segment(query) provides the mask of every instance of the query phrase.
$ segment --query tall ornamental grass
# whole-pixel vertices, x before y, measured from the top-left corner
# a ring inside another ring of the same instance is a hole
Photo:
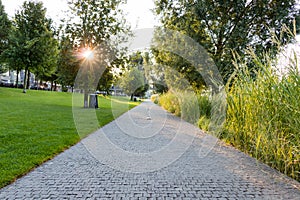
[[[161,95],[158,100],[158,104],[164,108],[166,110],[171,113],[175,114],[177,116],[181,116],[181,112],[180,107],[179,100],[178,96],[174,93],[170,91],[166,93]]]
[[[169,90],[168,92],[163,94],[158,97],[153,97],[152,101],[154,102],[158,101],[158,104],[168,111],[172,113],[193,124],[198,124],[203,130],[207,130],[210,122],[211,111],[212,105],[211,107],[211,102],[208,95],[204,95],[200,93],[196,93],[189,91],[181,91]]]
[[[274,61],[268,55],[264,56],[264,63],[251,51],[248,52],[255,63],[257,71],[254,80],[246,66],[241,65],[237,66],[237,70],[227,89],[227,101],[228,105],[226,125],[222,137],[229,142],[241,150],[274,168],[299,181],[300,161],[300,103],[299,99],[300,95],[300,77],[297,65],[297,61],[294,62],[295,66],[289,66],[289,71],[281,77],[277,76],[274,67]]]
[[[298,60],[296,55],[292,56],[286,63],[284,74],[278,74],[276,67],[278,62],[265,53],[262,59],[257,57],[253,50],[247,52],[248,58],[255,62],[254,63],[256,71],[249,71],[247,65],[239,62],[234,62],[236,70],[226,86],[226,93],[216,97],[197,93],[195,99],[195,94],[182,91],[178,92],[170,91],[154,99],[163,107],[170,112],[182,117],[185,120],[198,125],[201,129],[213,134],[221,131],[222,134],[217,136],[241,150],[300,182],[300,79],[300,75],[298,67]],[[227,99],[227,105],[223,105],[222,99]],[[281,49],[279,41],[277,47]]]

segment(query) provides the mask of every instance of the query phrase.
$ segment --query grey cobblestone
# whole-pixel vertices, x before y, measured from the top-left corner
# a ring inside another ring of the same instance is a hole
[[[199,132],[192,145],[180,158],[170,165],[157,171],[144,173],[129,173],[113,169],[97,160],[88,152],[82,142],[72,147],[39,167],[9,186],[0,189],[0,199],[124,199],[216,199],[220,200],[233,199],[300,199],[300,184],[237,150],[220,142],[212,149],[208,155],[202,158],[197,155],[204,133]],[[120,131],[114,121],[103,128],[111,141],[127,151],[142,152],[151,152],[159,146],[164,146],[173,138],[179,119],[166,113],[161,118],[167,117],[165,133],[155,135],[150,139],[130,139]],[[140,115],[141,110],[152,109],[161,109],[148,101],[130,111],[132,116]],[[147,122],[136,120],[141,124]]]

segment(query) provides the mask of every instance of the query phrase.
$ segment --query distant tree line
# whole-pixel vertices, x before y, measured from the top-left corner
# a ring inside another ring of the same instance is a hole
[[[97,87],[102,90],[109,90],[113,80],[112,67],[117,67],[123,63],[122,56],[123,54],[111,45],[104,44],[113,37],[121,33],[127,33],[130,28],[126,24],[118,5],[124,2],[121,0],[108,1],[78,0],[69,0],[68,4],[70,8],[69,19],[62,19],[62,25],[59,27],[54,27],[51,19],[46,17],[46,9],[40,1],[24,1],[22,7],[17,11],[12,19],[8,18],[1,0],[0,1],[0,72],[2,73],[8,70],[16,70],[17,74],[22,70],[26,71],[23,86],[25,92],[29,85],[29,74],[33,73],[38,80],[43,81],[50,81],[54,84],[60,84],[64,87],[68,86],[74,87],[76,77],[85,59],[79,56],[84,49],[95,49],[101,46],[103,52],[110,52],[114,57],[110,59],[114,62],[101,63],[102,67],[102,75]]]
[[[63,19],[61,27],[54,27],[51,19],[46,17],[46,11],[42,2],[34,1],[25,1],[13,18],[9,19],[0,0],[0,73],[8,70],[25,71],[24,89],[28,88],[28,77],[31,72],[40,80],[50,81],[54,84],[60,84],[64,87],[68,86],[75,87],[76,78],[83,79],[89,77],[96,71],[101,75],[101,79],[77,86],[87,93],[87,86],[97,82],[97,89],[109,91],[110,86],[116,77],[113,73],[113,68],[118,67],[121,71],[134,62],[125,58],[126,51],[117,49],[118,39],[114,39],[114,43],[106,43],[116,36],[123,35],[119,40],[127,40],[123,36],[130,32],[130,28],[126,22],[119,7],[125,0],[102,1],[86,0],[67,0],[70,9],[69,18]],[[163,27],[171,30],[175,30],[191,38],[205,49],[216,65],[226,83],[235,70],[233,63],[234,55],[239,55],[239,60],[246,61],[254,79],[256,69],[252,59],[247,57],[246,50],[251,48],[261,59],[266,51],[275,58],[278,53],[278,45],[283,45],[293,41],[294,36],[280,30],[287,29],[300,33],[298,25],[294,31],[294,26],[299,24],[299,6],[295,0],[263,0],[259,1],[253,0],[179,0],[175,1],[163,0],[155,0],[155,7],[154,11],[160,20]],[[189,61],[173,53],[152,49],[150,54],[143,58],[145,64],[143,76],[153,81],[156,89],[164,93],[168,88],[166,82],[182,82],[178,79],[186,79],[195,90],[207,87],[201,75]],[[97,57],[102,58],[96,67],[84,62],[84,58],[80,55],[84,49],[98,49]],[[121,75],[128,76],[129,70],[136,74],[140,73],[135,70],[128,69]],[[154,63],[148,62],[152,57],[156,59]],[[84,63],[86,71],[80,71]],[[128,85],[128,80],[123,82],[123,86]],[[169,66],[169,70],[165,70],[165,66]],[[180,74],[174,75],[174,70]],[[79,71],[82,77],[77,77]],[[202,67],[206,67],[204,62]]]

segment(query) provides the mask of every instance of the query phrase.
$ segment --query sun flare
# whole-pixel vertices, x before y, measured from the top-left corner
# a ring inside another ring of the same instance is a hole
[[[83,57],[88,60],[92,60],[94,57],[94,52],[92,50],[88,49],[83,52]]]

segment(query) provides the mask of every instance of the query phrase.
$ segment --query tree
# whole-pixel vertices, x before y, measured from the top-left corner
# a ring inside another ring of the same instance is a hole
[[[1,0],[0,1],[0,38],[0,73],[6,72],[8,69],[6,65],[4,64],[3,63],[3,55],[2,55],[4,50],[7,49],[8,45],[8,38],[11,28],[11,22],[8,18],[7,14],[5,12],[4,7]]]
[[[162,24],[167,28],[176,30],[191,37],[206,49],[215,62],[225,81],[227,80],[234,70],[232,63],[233,57],[232,51],[244,56],[244,60],[248,60],[249,66],[251,69],[251,59],[245,57],[245,52],[246,48],[251,47],[255,51],[257,55],[261,55],[266,51],[271,52],[274,57],[277,53],[276,48],[277,44],[271,39],[275,35],[279,38],[282,44],[288,43],[292,38],[287,34],[282,34],[281,30],[286,26],[292,27],[293,21],[295,17],[299,16],[299,10],[296,6],[296,0],[264,0],[260,1],[252,0],[229,0],[225,1],[221,0],[179,0],[175,1],[163,0],[156,0],[156,13],[161,19]],[[196,77],[193,77],[194,72],[190,64],[177,56],[166,52],[157,52],[156,55],[158,62],[172,66],[185,75],[188,80],[193,84]],[[168,61],[163,61],[167,58]]]
[[[16,87],[18,87],[19,81],[19,74],[22,69],[25,69],[25,65],[22,60],[22,53],[24,52],[20,51],[23,49],[21,38],[18,31],[13,27],[9,35],[9,39],[8,48],[2,53],[4,59],[5,57],[5,62],[8,64],[10,69],[12,70],[16,70],[17,74]]]
[[[120,82],[120,86],[128,96],[129,94],[131,98],[129,99],[133,100],[133,96],[136,95],[140,95],[145,89],[145,85],[144,76],[142,72],[137,68],[132,68],[132,69],[124,73],[122,77]]]
[[[46,10],[43,6],[43,2],[33,2],[29,1],[23,3],[22,9],[17,12],[14,19],[14,30],[10,36],[9,47],[6,51],[5,56],[7,60],[9,60],[12,67],[24,67],[25,71],[24,86],[24,93],[29,86],[27,81],[30,71],[34,73],[39,77],[50,75],[54,70],[56,66],[57,52],[57,42],[54,38],[54,33],[51,28],[51,20],[46,18]]]
[[[42,62],[38,66],[34,68],[32,72],[34,73],[37,79],[47,81],[54,81],[53,79],[57,75],[55,75],[57,68],[59,52],[58,45],[58,40],[53,37],[55,37],[54,32],[53,30],[52,32],[50,27],[47,28],[49,28],[39,39],[39,51],[44,52],[43,58]]]
[[[0,74],[4,73],[8,71],[8,69],[7,65],[3,64],[0,63]]]
[[[75,83],[75,79],[79,69],[79,62],[74,53],[73,50],[74,45],[69,37],[63,35],[61,38],[60,42],[60,46],[58,64],[57,72],[58,78],[58,82],[63,85],[62,86],[64,89],[67,85],[73,88]]]
[[[110,92],[109,88],[110,89],[112,85],[114,80],[114,76],[113,75],[109,70],[108,68],[107,68],[102,75],[99,81],[97,89],[101,91],[106,91],[107,94],[111,93]]]
[[[165,70],[162,70],[162,67],[158,64],[153,63],[153,55],[151,51],[146,51],[141,54],[143,60],[142,61],[143,68],[145,75],[145,77],[148,82],[149,87],[150,89],[150,84],[155,91],[156,92],[161,94],[168,91],[167,82],[166,84],[165,75],[166,75]]]
[[[74,52],[77,52],[77,55],[81,55],[87,50],[91,50],[95,53],[93,61],[89,61],[81,56],[77,57],[81,67],[77,76],[77,84],[82,83],[82,85],[78,85],[75,87],[79,87],[84,90],[84,107],[88,107],[87,103],[88,101],[88,92],[89,88],[96,88],[98,82],[97,77],[109,78],[113,76],[105,75],[105,73],[111,73],[112,61],[117,59],[120,54],[116,53],[117,49],[114,48],[114,44],[110,43],[111,39],[119,34],[128,32],[128,28],[124,19],[123,20],[122,12],[118,7],[124,0],[101,1],[87,0],[70,0],[69,3],[72,13],[76,20],[74,21],[70,20],[66,27],[66,33],[71,39],[74,45]]]
[[[0,1],[0,28],[1,32],[0,33],[0,56],[7,47],[8,45],[8,38],[11,28],[11,22],[8,18],[7,14],[5,12],[4,7],[1,0]]]

